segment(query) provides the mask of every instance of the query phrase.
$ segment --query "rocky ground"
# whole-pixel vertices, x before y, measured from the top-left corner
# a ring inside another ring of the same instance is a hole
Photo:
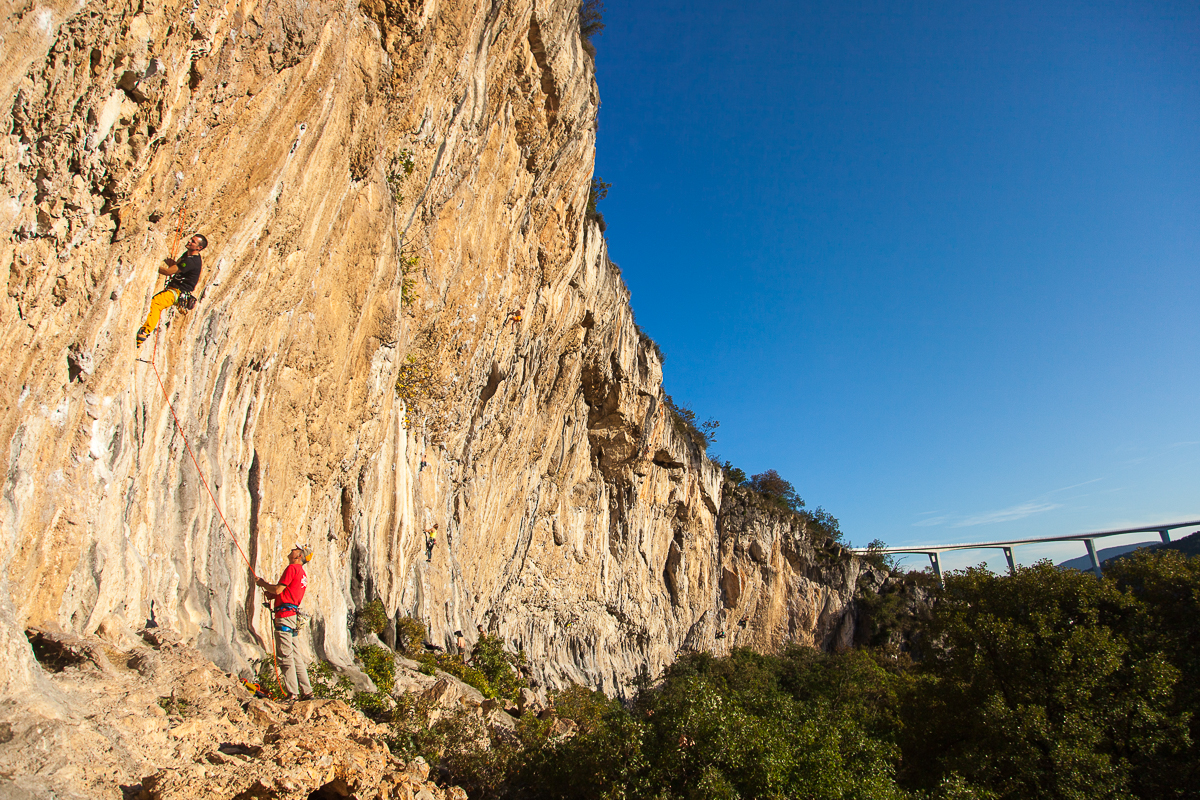
[[[392,755],[384,739],[386,730],[339,700],[319,700],[283,704],[255,697],[236,676],[228,675],[166,628],[151,628],[137,634],[121,630],[104,630],[105,638],[82,638],[49,630],[30,629],[26,632],[42,667],[37,676],[38,692],[5,700],[0,707],[0,798],[36,798],[182,800],[193,798],[358,798],[362,800],[465,800],[467,794],[458,787],[440,787],[429,780],[429,766],[420,758],[408,764]],[[439,708],[466,703],[482,714],[497,713],[448,677],[412,674],[396,689],[426,692]]]

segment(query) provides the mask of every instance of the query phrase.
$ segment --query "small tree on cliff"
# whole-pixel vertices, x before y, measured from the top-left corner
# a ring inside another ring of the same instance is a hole
[[[806,505],[790,482],[782,478],[776,470],[770,469],[762,473],[753,475],[746,484],[749,488],[759,493],[781,508],[799,513]]]
[[[603,19],[604,5],[602,0],[582,0],[579,11],[580,25],[580,35],[585,51],[594,58],[596,54],[595,47],[591,41],[592,37],[600,35],[605,26]]]

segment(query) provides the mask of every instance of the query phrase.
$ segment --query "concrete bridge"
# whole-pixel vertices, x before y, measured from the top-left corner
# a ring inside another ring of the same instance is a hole
[[[1098,578],[1102,573],[1094,541],[1106,537],[1139,533],[1158,533],[1165,544],[1171,542],[1170,530],[1200,526],[1200,520],[1124,529],[1003,541],[876,548],[852,548],[853,552],[859,555],[871,553],[882,554],[923,554],[928,556],[939,583],[942,579],[939,554],[949,551],[979,549],[999,549],[1003,551],[1009,565],[1010,573],[1015,572],[1015,562],[1013,556],[1013,548],[1020,545],[1062,542],[1083,542],[1091,562],[1093,571]]]

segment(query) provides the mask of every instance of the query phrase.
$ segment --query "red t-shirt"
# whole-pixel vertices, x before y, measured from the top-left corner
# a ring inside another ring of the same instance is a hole
[[[276,617],[286,617],[295,615],[295,609],[281,608],[283,604],[300,605],[307,587],[307,576],[302,566],[295,564],[289,564],[278,583],[285,586],[284,591],[275,598]]]

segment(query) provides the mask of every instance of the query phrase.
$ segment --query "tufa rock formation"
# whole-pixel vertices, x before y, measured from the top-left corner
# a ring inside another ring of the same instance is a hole
[[[349,616],[376,598],[393,618],[382,638],[394,641],[396,616],[425,619],[434,642],[483,626],[526,652],[544,686],[575,681],[619,694],[644,669],[654,674],[683,648],[776,647],[789,640],[831,647],[853,641],[852,600],[861,565],[830,542],[814,541],[798,518],[761,508],[743,491],[732,489],[664,404],[661,358],[633,322],[627,290],[587,209],[599,99],[591,60],[580,39],[577,0],[420,0],[179,2],[175,0],[20,0],[0,5],[0,73],[5,119],[0,140],[0,262],[8,266],[7,290],[0,299],[2,400],[0,435],[7,463],[0,506],[0,696],[20,697],[40,684],[24,627],[86,635],[155,621],[175,629],[225,671],[237,672],[262,655],[271,626],[249,568],[274,580],[296,540],[315,547],[304,605],[314,616],[312,648],[343,668],[352,664]],[[174,314],[139,351],[133,343],[176,235],[202,231],[210,242],[194,311]],[[424,531],[441,531],[427,562]]]

